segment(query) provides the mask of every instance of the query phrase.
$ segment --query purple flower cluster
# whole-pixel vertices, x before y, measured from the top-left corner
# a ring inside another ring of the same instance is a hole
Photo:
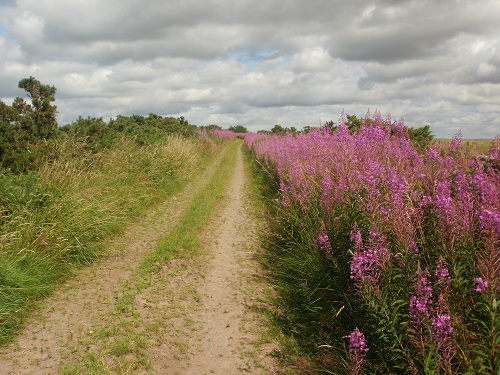
[[[453,338],[454,329],[448,307],[447,294],[450,288],[450,275],[443,258],[440,258],[436,266],[435,275],[438,282],[436,284],[442,291],[439,296],[436,304],[433,300],[433,288],[428,270],[423,271],[418,263],[417,273],[410,299],[410,330],[413,334],[412,341],[416,348],[423,353],[430,347],[437,347],[437,356],[436,360],[443,369],[449,369],[452,365],[452,361],[456,352],[455,341]]]
[[[432,319],[432,331],[433,337],[437,342],[439,347],[444,344],[452,335],[454,329],[453,328],[450,315],[448,313],[444,313],[438,315]]]
[[[445,259],[442,257],[440,257],[436,265],[435,274],[439,286],[441,286],[444,291],[448,291],[450,287],[451,279],[450,275]]]
[[[216,136],[219,138],[224,139],[232,139],[237,137],[238,135],[238,134],[230,130],[214,128],[211,132]]]
[[[489,286],[489,282],[480,277],[479,277],[475,279],[476,285],[476,286],[474,289],[474,291],[480,292],[482,293],[488,290]]]
[[[423,326],[430,318],[433,311],[432,291],[433,293],[432,285],[429,279],[429,274],[427,270],[421,271],[420,264],[417,271],[416,280],[413,292],[411,296],[409,305],[410,309],[410,316],[413,322],[419,331],[423,330]]]
[[[376,299],[370,298],[370,304],[382,296],[387,296],[386,306],[391,306],[393,295],[386,288],[390,288],[388,275],[397,275],[400,290],[407,290],[410,341],[418,340],[422,356],[436,344],[442,348],[436,361],[450,364],[454,354],[453,336],[462,331],[453,327],[453,323],[460,324],[471,317],[460,315],[466,310],[464,304],[473,303],[480,299],[472,291],[497,293],[500,279],[500,172],[496,166],[500,163],[500,136],[490,151],[486,162],[475,156],[473,150],[464,151],[459,133],[447,148],[438,143],[431,145],[423,155],[411,144],[403,122],[388,118],[384,120],[377,111],[373,117],[368,115],[359,131],[350,132],[344,115],[336,131],[323,128],[304,133],[276,136],[259,134],[247,136],[246,141],[261,164],[273,171],[279,179],[279,201],[292,217],[314,217],[311,232],[316,233],[315,244],[318,251],[329,252],[334,241],[345,240],[347,232],[351,231],[350,244],[353,254],[349,264],[350,278],[361,293],[354,293],[348,298],[367,300],[367,294],[376,292]],[[454,270],[467,268],[473,265],[476,279],[454,281]],[[361,230],[352,222],[341,222],[346,218],[353,218],[363,225]],[[474,290],[453,290],[475,282]],[[465,296],[463,300],[450,298],[451,294]],[[408,290],[408,279],[414,280]],[[447,261],[454,265],[448,269]]]
[[[349,353],[354,356],[364,356],[369,350],[367,346],[365,338],[362,332],[356,327],[350,334],[349,337]]]
[[[367,346],[365,338],[362,332],[356,327],[349,335],[349,351],[351,363],[351,374],[359,374],[364,362],[364,358],[366,354],[369,350]]]
[[[350,267],[351,275],[350,277],[361,287],[364,282],[368,282],[370,285],[379,289],[384,275],[390,259],[389,251],[385,245],[386,240],[379,232],[371,231],[368,246],[364,247],[362,240],[360,231],[353,231],[351,234],[351,240],[354,244],[355,250]]]
[[[332,253],[332,247],[327,234],[323,231],[321,231],[317,239],[317,248],[321,251],[327,253]]]

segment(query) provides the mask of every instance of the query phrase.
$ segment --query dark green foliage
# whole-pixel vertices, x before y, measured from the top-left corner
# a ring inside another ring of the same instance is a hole
[[[54,137],[57,133],[56,107],[51,104],[55,99],[55,87],[42,84],[32,76],[21,80],[18,87],[24,89],[31,100],[31,104],[26,103],[22,98],[16,98],[11,107],[0,101],[0,164],[16,172],[23,172],[30,168],[36,160],[37,156],[40,152],[36,144],[42,140],[46,140]]]
[[[93,118],[89,117],[85,118],[80,117],[70,125],[67,125],[61,128],[61,132],[71,137],[84,140],[88,149],[92,150],[93,152],[97,152],[105,148],[109,148],[114,142],[116,138],[116,133],[111,131],[111,129],[102,118]]]
[[[54,86],[44,85],[34,78],[30,76],[29,78],[22,79],[19,83],[18,87],[24,89],[31,100],[31,105],[22,105],[18,106],[24,109],[20,111],[20,116],[28,116],[34,125],[34,132],[33,136],[36,138],[49,138],[53,136],[57,130],[56,107],[51,104],[55,99],[56,88]],[[23,101],[20,98],[16,98],[15,103]]]
[[[273,134],[277,134],[284,135],[286,131],[285,130],[281,125],[277,124],[276,123],[272,129],[271,128],[271,133]]]
[[[154,143],[160,140],[164,134],[179,134],[185,136],[192,136],[196,135],[196,126],[190,124],[182,117],[176,119],[172,117],[164,117],[153,114],[150,114],[147,118],[139,115],[125,116],[120,115],[114,120],[110,120],[109,125],[110,129],[115,132],[122,133],[128,136],[135,138],[138,143],[143,144],[147,144]]]
[[[235,126],[231,126],[227,129],[231,131],[232,131],[236,133],[247,133],[248,131],[246,127],[242,125],[237,125]]]
[[[198,127],[201,129],[212,130],[216,129],[214,130],[222,130],[222,127],[218,125],[214,124],[210,124],[206,126],[202,126]]]
[[[277,124],[269,131],[258,131],[258,133],[263,133],[280,135],[284,135],[288,133],[296,134],[298,132],[297,131],[296,127],[284,127],[278,124]]]
[[[154,144],[161,141],[166,134],[178,134],[187,137],[196,136],[196,126],[189,124],[187,120],[182,117],[176,119],[172,117],[163,117],[155,114],[151,114],[147,117],[138,115],[126,116],[118,115],[116,119],[111,119],[108,124],[101,118],[95,118],[89,117],[85,118],[79,117],[76,121],[61,128],[61,132],[71,137],[84,141],[89,149],[95,152],[111,147],[120,136],[125,136],[133,139],[139,144],[143,145],[150,144]]]
[[[414,145],[417,148],[421,151],[426,150],[434,139],[434,135],[432,133],[430,129],[430,125],[426,125],[419,128],[408,128],[408,132],[410,140]]]
[[[306,133],[306,134],[313,130],[314,128],[314,127],[307,125],[308,126],[304,126],[302,131],[300,132],[305,133]]]
[[[363,125],[363,119],[359,118],[354,115],[351,115],[347,114],[346,116],[347,120],[345,124],[348,128],[351,133],[352,133],[356,132],[360,130],[362,125]]]

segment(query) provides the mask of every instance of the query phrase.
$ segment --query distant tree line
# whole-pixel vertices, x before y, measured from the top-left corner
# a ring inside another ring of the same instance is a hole
[[[271,134],[278,135],[284,135],[288,133],[290,133],[294,134],[298,133],[297,129],[294,127],[284,127],[278,124],[275,124],[271,130],[267,131],[268,130],[262,130],[258,132],[261,133]]]
[[[227,129],[231,131],[232,131],[236,133],[248,133],[248,131],[246,127],[242,125],[238,125],[234,126],[231,126]]]
[[[116,119],[105,122],[103,118],[89,117],[85,118],[81,116],[70,124],[58,128],[57,117],[57,107],[52,103],[55,101],[56,87],[43,84],[32,76],[21,80],[18,86],[25,91],[31,102],[29,103],[22,98],[16,97],[10,106],[0,100],[0,167],[7,168],[14,172],[24,172],[32,168],[44,158],[51,143],[60,138],[68,138],[77,139],[85,143],[85,147],[94,152],[111,147],[119,136],[127,136],[132,138],[140,144],[150,144],[158,141],[166,134],[180,134],[187,137],[197,135],[197,127],[191,124],[183,117],[163,117],[152,113],[147,117],[138,115],[126,116],[118,115]],[[429,124],[419,128],[406,128],[410,139],[419,150],[425,150],[434,139]],[[373,120],[369,118],[359,118],[354,115],[346,115],[343,122],[348,128],[350,132],[357,132],[364,125]],[[294,134],[311,131],[314,127],[306,126],[300,132],[294,127],[285,127],[277,124],[269,131],[260,131],[267,133],[281,135],[289,133]],[[242,125],[235,125],[228,128],[235,133],[243,134],[248,132],[247,128]],[[322,127],[334,132],[338,127],[334,121],[328,121]],[[223,129],[217,125],[209,125],[204,128],[208,130]]]

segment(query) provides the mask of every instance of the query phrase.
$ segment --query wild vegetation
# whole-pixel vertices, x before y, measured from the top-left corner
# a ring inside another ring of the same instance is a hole
[[[480,156],[473,150],[463,147],[459,134],[447,147],[429,141],[430,129],[408,130],[402,121],[387,120],[376,114],[361,121],[355,118],[342,118],[339,126],[328,126],[298,134],[250,134],[245,137],[263,177],[263,190],[269,199],[270,223],[268,266],[279,292],[276,321],[301,349],[313,357],[318,365],[313,373],[358,374],[500,374],[500,318],[498,308],[500,278],[500,137],[490,143],[489,154]]]
[[[463,144],[459,134],[449,143],[435,142],[429,126],[415,129],[405,127],[403,121],[367,115],[364,119],[351,115],[342,116],[339,124],[330,121],[320,128],[307,127],[301,131],[276,125],[270,131],[251,134],[240,124],[227,130],[215,125],[198,128],[182,117],[120,115],[106,123],[102,118],[81,117],[66,126],[58,127],[54,103],[56,89],[31,77],[18,82],[32,102],[17,97],[11,105],[0,102],[0,344],[10,341],[34,305],[79,267],[92,261],[103,249],[106,240],[122,231],[125,225],[144,214],[147,209],[181,189],[218,152],[220,140],[244,137],[254,159],[264,195],[269,199],[268,268],[278,290],[278,310],[274,318],[295,345],[314,359],[317,367],[302,371],[348,374],[453,374],[500,373],[500,319],[498,308],[500,276],[500,137],[476,149]],[[144,272],[183,249],[189,252],[202,225],[217,201],[212,191],[220,190],[224,179],[220,174],[193,203],[185,220],[143,263]],[[228,160],[219,172],[227,174],[231,164]]]

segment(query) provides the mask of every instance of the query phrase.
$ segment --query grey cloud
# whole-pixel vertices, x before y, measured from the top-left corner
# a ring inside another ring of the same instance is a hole
[[[411,78],[420,80],[421,84],[431,78],[438,71],[442,70],[445,63],[445,61],[439,60],[419,60],[415,61],[408,61],[387,65],[382,65],[378,63],[365,64],[365,73],[366,75],[360,78],[358,84],[361,89],[371,89],[376,83],[390,84],[402,79],[407,79]]]
[[[498,2],[488,1],[479,6],[473,1],[468,2],[460,1],[414,1],[392,9],[381,6],[373,7],[371,11],[367,13],[337,32],[332,37],[332,45],[331,50],[332,56],[349,60],[374,61],[385,63],[418,58],[426,58],[445,54],[450,50],[449,42],[463,34],[478,35],[497,31],[497,20],[500,13],[500,6]]]
[[[184,115],[190,122],[200,124],[217,123],[221,125],[272,126],[277,122],[287,126],[316,125],[319,118],[336,120],[342,111],[363,115],[368,108],[405,117],[410,127],[430,123],[437,135],[452,136],[461,127],[492,138],[497,132],[500,109],[500,33],[497,27],[500,2],[484,0],[479,7],[476,0],[383,0],[375,2],[366,0],[298,0],[280,1],[180,0],[164,1],[112,0],[103,2],[79,0],[71,1],[56,0],[45,2],[27,0],[22,2],[9,1],[10,6],[1,8],[0,24],[5,26],[5,34],[0,37],[0,98],[8,99],[23,93],[16,87],[19,79],[31,75],[58,88],[57,101],[60,122],[68,122],[80,115],[111,117],[121,114],[137,114]]]

